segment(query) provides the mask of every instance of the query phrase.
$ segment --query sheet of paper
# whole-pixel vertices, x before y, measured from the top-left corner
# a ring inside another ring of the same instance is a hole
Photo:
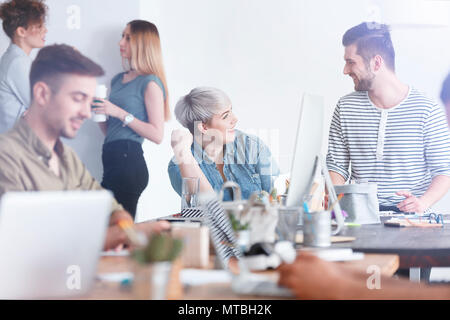
[[[307,251],[312,253],[316,255],[320,258],[327,261],[347,261],[360,260],[364,259],[364,253],[357,252],[353,252],[353,250],[348,248],[338,249],[306,249],[306,248],[301,251]]]
[[[129,252],[128,250],[124,250],[118,251],[110,250],[108,251],[103,251],[101,252],[101,256],[129,256]]]
[[[226,283],[231,282],[232,278],[230,272],[223,270],[212,270],[190,269],[184,269],[180,271],[180,280],[183,285],[187,285],[196,286],[214,283]]]
[[[97,277],[98,280],[109,282],[121,282],[125,280],[132,280],[133,278],[134,277],[132,272],[119,272],[115,273],[106,273],[98,274]]]
[[[439,282],[449,282],[450,284],[450,268],[447,268],[440,267],[436,268],[432,268],[431,271],[430,277],[430,281]]]

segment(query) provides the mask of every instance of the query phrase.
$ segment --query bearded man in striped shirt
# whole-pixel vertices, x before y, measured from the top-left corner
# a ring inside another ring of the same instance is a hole
[[[349,75],[354,81],[356,91],[341,98],[337,103],[330,128],[327,164],[333,183],[337,185],[344,184],[348,179],[377,183],[380,211],[412,212],[423,213],[446,194],[450,187],[450,135],[444,111],[437,103],[423,95],[416,89],[401,82],[395,74],[395,53],[387,25],[372,23],[362,23],[346,31],[342,41],[345,48],[345,61],[344,74]]]

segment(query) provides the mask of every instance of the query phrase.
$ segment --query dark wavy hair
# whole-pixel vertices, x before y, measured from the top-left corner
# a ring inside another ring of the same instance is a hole
[[[101,66],[82,54],[73,47],[63,44],[56,44],[42,48],[33,62],[31,68],[30,77],[31,94],[33,98],[33,88],[36,83],[41,81],[46,83],[55,93],[59,91],[60,86],[62,82],[61,78],[68,75],[77,75],[95,77],[100,77],[104,75],[104,71]]]
[[[3,29],[9,38],[13,39],[15,33],[18,28],[22,27],[26,29],[30,26],[36,24],[41,24],[45,23],[48,8],[44,2],[44,0],[11,0],[0,4],[0,18],[3,22]]]
[[[342,44],[346,47],[350,45],[355,44],[357,48],[357,54],[361,56],[366,64],[366,66],[375,55],[379,55],[384,59],[388,68],[395,72],[395,50],[394,50],[390,34],[390,29],[388,25],[376,23],[377,22],[364,22],[347,30],[342,39]]]

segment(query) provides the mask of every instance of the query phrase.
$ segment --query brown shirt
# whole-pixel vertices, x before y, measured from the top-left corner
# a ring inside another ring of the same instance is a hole
[[[54,149],[59,159],[59,176],[52,171],[49,166],[49,161],[51,158],[51,152],[39,139],[28,125],[24,119],[20,119],[14,128],[5,134],[0,135],[0,198],[5,192],[12,191],[54,191],[77,190],[103,190],[101,186],[90,174],[84,165],[73,150],[58,140]],[[113,212],[117,210],[123,210],[122,206],[114,200],[113,207]]]

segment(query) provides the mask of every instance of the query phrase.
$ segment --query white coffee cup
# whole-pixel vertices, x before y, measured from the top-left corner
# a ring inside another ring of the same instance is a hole
[[[108,88],[104,85],[103,84],[97,86],[94,100],[95,102],[95,98],[107,99],[107,94]],[[107,116],[104,114],[99,114],[95,113],[95,107],[92,111],[93,114],[92,119],[93,121],[98,122],[104,122],[107,120]]]

